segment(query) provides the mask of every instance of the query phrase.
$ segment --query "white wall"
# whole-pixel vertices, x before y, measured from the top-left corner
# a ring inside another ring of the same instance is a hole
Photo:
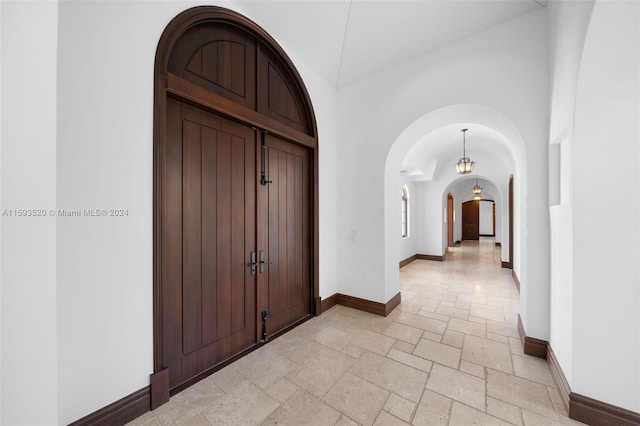
[[[508,181],[505,182],[506,175],[501,181],[502,185],[497,184],[484,178],[479,179],[479,184],[483,189],[483,197],[494,200],[496,205],[496,233],[495,242],[501,242],[504,231],[508,236],[508,214],[505,215],[505,221],[502,220],[503,216],[502,211],[506,204],[508,210]],[[445,193],[451,192],[454,197],[454,204],[456,219],[456,223],[454,227],[454,241],[462,240],[462,203],[473,199],[471,192],[471,188],[475,183],[475,179],[466,177],[453,182],[445,189]],[[489,202],[481,202],[481,204],[493,204]],[[446,230],[444,230],[443,238],[446,238]],[[502,261],[507,261],[503,255]],[[491,216],[494,210],[491,207]],[[501,250],[505,250],[504,246]]]
[[[2,385],[13,392],[2,394],[2,424],[67,424],[147,385],[152,371],[152,144],[153,66],[156,47],[162,31],[173,17],[197,2],[92,2],[2,3],[2,178],[2,208],[124,208],[130,215],[116,218],[62,217],[37,221],[11,218],[11,229],[3,217],[2,257]],[[320,198],[321,296],[325,297],[337,292],[337,264],[338,178],[334,172],[337,142],[336,92],[303,64],[296,63],[312,97],[319,126],[320,153]],[[40,126],[33,126],[32,117],[39,117]],[[30,410],[34,400],[38,402],[39,410]],[[220,1],[213,3],[233,8],[229,3]]]
[[[480,222],[479,227],[479,231],[481,235],[493,235],[494,220],[493,215],[493,209],[494,203],[487,201],[480,201],[479,218]]]
[[[542,11],[527,15],[343,89],[339,93],[342,139],[351,142],[344,146],[342,176],[345,187],[343,194],[359,194],[356,200],[340,199],[345,213],[345,228],[359,226],[363,245],[356,247],[345,245],[339,257],[344,271],[339,285],[341,292],[381,302],[386,301],[398,291],[397,264],[393,255],[384,255],[399,250],[391,240],[384,237],[386,223],[380,212],[386,207],[392,216],[393,209],[384,203],[384,196],[375,190],[384,182],[384,168],[391,145],[409,125],[425,115],[448,106],[462,103],[486,106],[503,114],[515,127],[515,132],[524,142],[526,153],[519,152],[516,193],[522,205],[547,205],[547,126],[548,118],[546,13]],[[524,313],[528,334],[540,338],[548,338],[549,323],[548,312],[549,285],[548,252],[548,216],[545,210],[517,208],[516,214],[520,214],[516,239],[519,249],[516,266],[522,283],[523,304],[531,303],[531,319]],[[353,167],[365,153],[369,160],[365,167],[355,171]],[[398,183],[393,177],[386,183],[387,193],[392,194]],[[536,178],[527,181],[526,169],[536,170]],[[527,271],[527,263],[536,266]],[[537,238],[527,238],[528,233]]]
[[[58,4],[52,2],[3,2],[0,25],[2,42],[1,99],[2,118],[0,167],[1,181],[1,210],[9,212],[2,216],[1,263],[2,303],[1,310],[1,371],[2,395],[0,424],[12,425],[56,424],[58,420],[58,378],[56,282],[56,218],[47,211],[56,207],[56,60],[58,17]],[[11,209],[44,209],[46,217],[11,217]]]
[[[640,184],[640,174],[637,167],[640,150],[640,81],[640,3],[633,1],[597,1],[594,6],[585,40],[577,87],[573,147],[573,202],[574,253],[573,320],[573,360],[572,391],[640,413],[640,273],[638,261],[640,257],[640,198],[627,190]],[[598,202],[593,194],[606,194],[606,202]],[[607,223],[605,227],[593,226],[599,223]]]
[[[550,344],[570,385],[573,385],[573,348],[574,344],[573,315],[573,270],[574,266],[573,249],[574,240],[572,183],[573,177],[573,151],[575,103],[576,90],[585,34],[593,5],[593,1],[570,2],[566,1],[550,1],[547,6],[549,17],[550,45],[551,103],[549,140],[552,145],[550,161],[554,164],[549,174],[552,197],[550,211],[551,237],[551,312]]]

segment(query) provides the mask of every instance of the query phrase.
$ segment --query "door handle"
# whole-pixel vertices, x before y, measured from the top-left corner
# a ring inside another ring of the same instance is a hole
[[[266,262],[264,260],[264,250],[260,250],[259,255],[259,273],[263,273],[264,269],[264,266]]]
[[[256,259],[256,254],[255,252],[251,252],[250,255],[250,263],[246,266],[249,266],[251,275],[256,275],[256,264],[257,266]]]

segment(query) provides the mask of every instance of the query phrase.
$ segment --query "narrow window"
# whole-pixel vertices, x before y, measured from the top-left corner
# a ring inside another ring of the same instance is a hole
[[[409,193],[408,188],[405,184],[402,188],[402,199],[401,197],[402,205],[401,209],[402,213],[402,238],[409,238]]]

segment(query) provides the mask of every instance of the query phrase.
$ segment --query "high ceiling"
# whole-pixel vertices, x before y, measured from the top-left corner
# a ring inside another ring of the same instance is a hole
[[[281,44],[336,88],[341,88],[419,56],[543,7],[547,0],[327,0],[237,0],[236,4],[263,27]]]

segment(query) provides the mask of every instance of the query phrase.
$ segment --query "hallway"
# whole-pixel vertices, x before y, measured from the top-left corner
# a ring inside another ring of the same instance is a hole
[[[172,398],[169,403],[136,419],[129,425],[248,425],[252,424],[275,425],[406,425],[536,425],[581,424],[567,418],[545,361],[523,354],[517,330],[518,296],[510,271],[500,267],[500,250],[489,237],[477,242],[466,241],[449,251],[444,262],[417,260],[401,269],[402,304],[386,318],[340,306],[336,306]]]

